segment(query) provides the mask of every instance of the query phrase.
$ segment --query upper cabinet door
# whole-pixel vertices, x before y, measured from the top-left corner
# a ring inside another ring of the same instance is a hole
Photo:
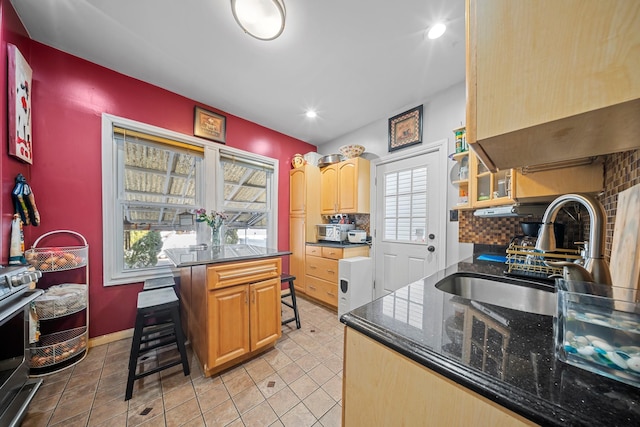
[[[486,1],[468,0],[467,41],[467,138],[479,156],[491,170],[563,161],[637,148],[640,144],[640,54],[640,2],[624,0],[548,0],[526,1],[498,0]]]
[[[306,189],[305,167],[290,170],[290,214],[305,214]]]
[[[338,192],[338,201],[339,211],[342,213],[357,213],[358,181],[358,164],[353,161],[346,161],[338,164],[338,179],[339,179],[337,188]],[[368,189],[363,189],[363,191],[368,191]]]
[[[321,179],[320,178],[321,194],[321,214],[332,214],[338,212],[338,194],[337,190],[338,182],[338,167],[334,164],[321,169],[320,173]]]

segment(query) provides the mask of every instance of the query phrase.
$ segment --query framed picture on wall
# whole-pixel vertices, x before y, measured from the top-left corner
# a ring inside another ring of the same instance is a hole
[[[389,152],[422,143],[422,124],[423,106],[421,105],[397,115],[389,119]]]
[[[8,44],[8,102],[9,154],[18,158],[30,164],[33,162],[32,139],[32,108],[31,104],[32,94],[32,69],[15,45]]]
[[[195,108],[194,129],[194,135],[200,137],[206,138],[224,144],[226,143],[226,118],[221,115],[201,108],[196,106]]]

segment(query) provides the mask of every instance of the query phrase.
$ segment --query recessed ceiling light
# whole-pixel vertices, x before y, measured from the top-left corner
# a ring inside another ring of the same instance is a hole
[[[446,25],[440,22],[435,24],[429,29],[427,33],[427,37],[430,39],[436,39],[442,36],[446,30]]]
[[[313,118],[317,117],[317,113],[316,112],[312,110],[309,110],[305,113],[307,118]]]

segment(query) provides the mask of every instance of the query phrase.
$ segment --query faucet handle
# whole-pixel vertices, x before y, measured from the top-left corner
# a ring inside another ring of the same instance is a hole
[[[589,242],[590,241],[586,240],[584,241],[574,242],[574,244],[578,246],[579,251],[582,258],[582,262],[583,264],[587,256],[587,254],[589,250]]]

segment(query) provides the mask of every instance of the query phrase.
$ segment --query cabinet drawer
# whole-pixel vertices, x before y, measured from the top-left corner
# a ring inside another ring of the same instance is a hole
[[[305,269],[306,275],[315,277],[329,281],[337,284],[338,278],[338,261],[321,257],[307,256]]]
[[[273,258],[269,259],[214,265],[207,267],[207,289],[216,289],[243,284],[247,284],[274,278],[278,278],[281,274],[281,258]]]
[[[308,255],[318,256],[318,257],[322,256],[322,247],[320,246],[316,246],[306,245],[305,253]]]
[[[337,282],[331,282],[307,275],[306,280],[306,294],[314,298],[324,302],[332,306],[337,308],[338,302],[338,286]]]
[[[343,249],[341,248],[327,247],[322,247],[322,256],[326,258],[337,259],[339,259],[343,258]]]

